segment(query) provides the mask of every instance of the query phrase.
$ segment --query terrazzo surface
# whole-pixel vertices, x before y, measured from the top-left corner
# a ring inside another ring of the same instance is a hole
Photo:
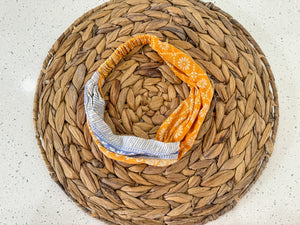
[[[0,155],[0,224],[16,224],[45,225],[56,224],[65,225],[104,224],[86,214],[75,205],[51,179],[42,159],[34,137],[34,132],[32,118],[33,98],[38,75],[47,52],[58,37],[74,20],[90,9],[95,7],[103,2],[94,0],[85,1],[81,0],[48,1],[44,0],[0,0],[0,7]],[[249,225],[256,224],[263,225],[272,224],[293,225],[300,224],[300,115],[300,92],[299,88],[300,80],[300,1],[258,0],[218,0],[212,2],[230,14],[246,27],[260,45],[267,57],[274,73],[278,90],[280,107],[280,120],[278,133],[273,154],[259,180],[237,205],[234,209],[208,225]]]

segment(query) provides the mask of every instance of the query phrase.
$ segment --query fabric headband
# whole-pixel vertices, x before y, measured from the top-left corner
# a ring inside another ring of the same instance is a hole
[[[84,101],[87,118],[88,127],[93,139],[99,148],[107,157],[124,162],[133,164],[138,163],[144,163],[155,166],[166,166],[175,162],[179,159],[192,147],[196,137],[208,111],[213,95],[213,89],[209,80],[206,74],[198,64],[194,62],[192,58],[175,47],[165,42],[160,41],[157,37],[145,34],[130,39],[126,42],[118,47],[108,59],[103,63],[86,84],[84,95]],[[190,87],[190,94],[161,125],[156,135],[156,139],[145,139],[134,136],[118,135],[113,134],[110,128],[104,121],[104,115],[105,103],[101,89],[107,77],[119,61],[135,47],[141,45],[149,44],[161,57],[177,76]]]

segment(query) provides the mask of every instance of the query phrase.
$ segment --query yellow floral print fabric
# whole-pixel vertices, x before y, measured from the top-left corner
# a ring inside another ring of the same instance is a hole
[[[101,89],[105,78],[115,66],[130,50],[139,45],[149,44],[161,57],[172,70],[181,80],[189,85],[190,91],[188,98],[183,101],[178,107],[163,123],[160,127],[156,135],[156,140],[164,142],[180,142],[180,148],[178,156],[178,159],[154,159],[142,157],[132,157],[119,154],[110,151],[104,147],[94,134],[90,126],[89,129],[94,141],[103,153],[109,158],[132,164],[144,163],[155,166],[167,166],[177,161],[192,147],[196,137],[208,111],[213,95],[213,90],[209,78],[200,66],[189,56],[170,44],[161,41],[155,36],[144,34],[146,35],[140,35],[129,40],[125,43],[119,46],[109,58],[99,67],[98,71],[100,75],[99,82],[99,93],[103,96]]]

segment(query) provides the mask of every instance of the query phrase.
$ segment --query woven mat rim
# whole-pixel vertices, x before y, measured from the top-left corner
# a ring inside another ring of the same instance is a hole
[[[70,34],[74,27],[86,19],[90,15],[94,12],[109,5],[109,4],[114,3],[114,0],[110,0],[88,11],[74,21],[60,36],[54,43],[48,53],[43,63],[43,65],[38,78],[35,92],[34,96],[33,109],[33,120],[36,140],[43,160],[46,165],[48,171],[53,181],[58,184],[61,188],[71,200],[85,212],[89,214],[89,215],[109,224],[116,224],[115,222],[102,218],[97,215],[93,214],[89,209],[81,205],[71,194],[67,192],[64,188],[59,182],[57,178],[56,173],[50,164],[47,158],[37,127],[38,114],[39,98],[38,94],[41,81],[45,70],[50,63],[52,58],[55,54],[55,43],[62,40]],[[275,83],[275,79],[269,63],[262,50],[258,44],[244,26],[242,25],[229,14],[225,12],[211,2],[204,2],[200,0],[194,0],[208,7],[209,9],[217,11],[229,18],[231,23],[232,23],[242,30],[248,40],[253,46],[257,51],[260,54],[264,56],[261,59],[268,73],[270,80],[270,84],[272,88],[272,92],[274,100],[274,124],[272,128],[272,136],[270,137],[275,144],[279,121],[279,106],[277,89]],[[260,176],[268,161],[269,157],[267,155],[262,161],[261,165],[257,174],[252,181],[243,192],[239,195],[239,199],[236,199],[226,206],[221,210],[214,214],[209,216],[204,220],[202,220],[202,224],[204,224],[215,219],[229,211],[237,204],[238,200],[244,196],[251,188],[256,182]],[[194,221],[195,223],[198,221]]]

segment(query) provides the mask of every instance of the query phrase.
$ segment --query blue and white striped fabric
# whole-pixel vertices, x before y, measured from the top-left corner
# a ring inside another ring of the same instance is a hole
[[[154,139],[148,139],[140,138],[135,136],[115,135],[112,131],[110,127],[105,123],[104,118],[105,101],[101,96],[98,89],[99,73],[95,72],[91,78],[86,84],[84,92],[84,98],[85,110],[87,117],[87,119],[93,132],[105,148],[112,152],[124,155],[131,156],[152,158],[163,159],[177,159],[180,146],[180,142],[176,142],[166,143],[158,141]]]

